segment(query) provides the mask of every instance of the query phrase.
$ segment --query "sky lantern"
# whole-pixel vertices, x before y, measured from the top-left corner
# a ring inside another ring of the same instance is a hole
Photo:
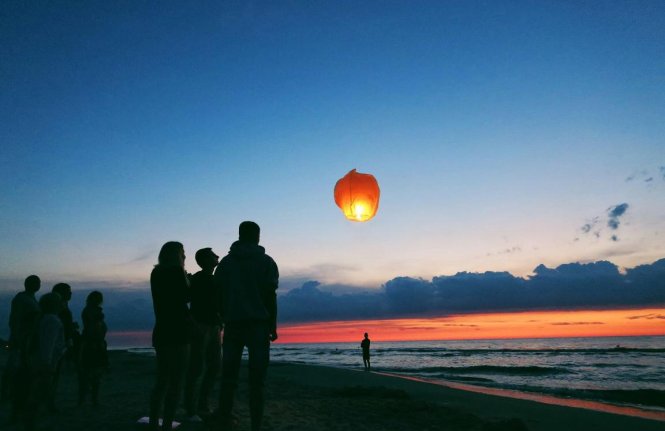
[[[378,183],[374,176],[369,174],[359,173],[354,168],[337,182],[334,189],[334,196],[336,204],[342,211],[348,220],[355,221],[364,222],[373,218],[378,210],[380,193]]]

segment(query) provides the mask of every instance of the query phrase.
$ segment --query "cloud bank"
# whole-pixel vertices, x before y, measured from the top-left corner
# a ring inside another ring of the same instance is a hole
[[[303,282],[301,286],[278,294],[279,322],[285,323],[440,316],[459,313],[503,312],[533,310],[665,306],[665,258],[650,264],[640,265],[622,273],[616,265],[607,261],[588,263],[569,263],[551,269],[541,264],[534,269],[534,275],[524,278],[514,276],[508,272],[460,273],[435,277],[430,280],[405,276],[393,278],[376,290],[355,290],[349,286],[325,286],[314,280]],[[104,293],[104,311],[111,331],[151,329],[154,321],[149,286],[145,284],[126,288],[118,288],[106,283],[88,283],[84,289],[74,285],[74,295],[70,307],[78,321],[87,293],[95,289]],[[12,293],[5,293],[0,298],[0,320],[7,322]],[[635,319],[664,319],[662,315],[639,315]],[[5,337],[8,330],[4,324],[0,334]],[[15,285],[14,293],[20,289],[20,283]]]
[[[639,306],[665,306],[665,258],[651,264],[643,265],[621,272],[616,265],[607,261],[588,263],[569,263],[552,269],[540,264],[534,271],[534,275],[526,278],[516,277],[507,272],[493,272],[477,273],[461,272],[454,275],[435,277],[431,280],[409,277],[397,277],[387,282],[377,292],[337,295],[321,290],[318,282],[312,281],[281,296],[280,301],[280,321],[291,322],[436,316],[458,313],[470,313],[533,310],[596,308],[617,308]]]

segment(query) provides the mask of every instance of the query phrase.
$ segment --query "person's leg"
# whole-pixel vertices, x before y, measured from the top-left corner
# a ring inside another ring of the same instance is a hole
[[[7,391],[7,397],[11,403],[10,423],[19,419],[19,414],[21,410],[21,404],[22,400],[25,400],[25,387],[21,387],[20,381],[22,377],[25,378],[24,368],[21,363],[21,355],[20,350],[16,347],[10,348],[10,349],[3,379],[4,390]]]
[[[103,368],[99,367],[96,367],[90,371],[90,381],[92,393],[92,402],[94,406],[99,406],[99,393],[102,375],[103,375]]]
[[[201,384],[198,406],[199,411],[204,412],[209,412],[209,397],[218,375],[221,363],[221,349],[220,330],[219,326],[213,326],[209,328],[206,343],[204,350],[205,364],[205,372]]]
[[[23,408],[23,416],[26,429],[33,429],[40,412],[42,405],[45,405],[48,410],[51,399],[53,381],[53,373],[43,369],[29,369],[26,381],[27,385],[26,398]]]
[[[25,369],[27,373],[22,380],[26,387],[24,395],[25,397],[21,406],[21,414],[25,429],[29,431],[34,429],[42,399],[48,402],[49,393],[47,391],[52,381],[52,376],[39,371]]]
[[[241,363],[242,353],[244,349],[244,338],[242,329],[232,324],[227,324],[224,330],[224,334],[222,347],[223,351],[222,368],[222,373],[220,385],[219,416],[222,426],[228,426],[231,421],[231,414],[233,407],[233,400],[236,387]]]
[[[56,394],[59,383],[61,370],[65,359],[63,355],[59,360],[56,366],[54,374],[52,377],[48,394],[47,403],[47,407],[50,413],[56,413],[57,409],[55,403]]]
[[[6,401],[10,400],[13,392],[13,381],[19,367],[20,359],[20,353],[17,347],[14,346],[10,343],[9,355],[2,375],[2,385],[0,401]]]
[[[12,403],[11,405],[10,424],[21,420],[25,412],[31,396],[35,382],[33,374],[28,367],[22,364],[14,371],[12,378],[12,393],[10,394]]]
[[[90,371],[87,365],[83,364],[80,364],[78,372],[79,382],[79,389],[78,404],[83,405],[87,396],[88,390],[90,386]]]
[[[263,416],[264,404],[264,383],[269,361],[269,352],[270,348],[269,331],[268,325],[263,323],[253,324],[249,327],[248,339],[249,371],[249,386],[251,425],[252,431],[256,431],[260,430]]]
[[[189,354],[190,345],[177,345],[170,347],[170,360],[168,368],[169,384],[164,401],[163,430],[171,430],[172,423],[174,419],[177,406],[180,399],[184,378],[186,373]]]
[[[158,421],[161,411],[164,398],[169,382],[169,376],[168,372],[169,364],[168,362],[170,358],[168,354],[168,347],[164,346],[165,347],[155,347],[156,355],[156,363],[157,369],[155,382],[150,399],[149,424],[152,429],[157,429],[158,425]]]
[[[193,341],[191,346],[189,366],[188,367],[184,392],[185,392],[184,399],[185,408],[188,416],[192,416],[196,414],[196,403],[197,385],[203,366],[204,356],[203,352],[205,344],[206,333],[205,332],[199,337],[197,336]]]

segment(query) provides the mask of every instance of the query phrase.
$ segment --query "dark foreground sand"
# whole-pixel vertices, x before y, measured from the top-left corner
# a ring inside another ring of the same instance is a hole
[[[624,430],[636,431],[665,430],[665,422],[540,403],[477,393],[372,373],[306,365],[272,364],[268,375],[265,430],[282,431],[317,430],[419,430],[570,430],[601,431]],[[135,423],[138,418],[147,415],[148,397],[153,380],[154,358],[118,351],[110,353],[111,368],[102,382],[101,407],[76,407],[76,379],[72,368],[65,369],[58,394],[58,406],[61,411],[52,417],[41,413],[40,429],[57,431],[110,430],[141,430],[146,428]],[[235,410],[240,420],[237,430],[249,430],[246,382],[242,381]],[[0,430],[17,430],[22,428],[8,425],[8,407],[4,404],[0,410]],[[183,431],[207,430],[206,424],[185,424],[178,428]],[[7,352],[1,352],[0,363],[4,365]]]

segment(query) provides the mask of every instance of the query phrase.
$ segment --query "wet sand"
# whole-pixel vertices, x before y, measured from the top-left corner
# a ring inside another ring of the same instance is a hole
[[[265,431],[334,430],[419,430],[529,430],[536,431],[563,430],[665,430],[665,421],[633,417],[619,411],[614,413],[524,399],[478,392],[467,386],[449,387],[416,380],[375,373],[296,364],[272,363],[266,384],[266,406],[264,427]],[[41,429],[57,431],[110,430],[114,431],[146,429],[135,421],[147,415],[148,399],[154,376],[154,358],[123,351],[114,351],[110,353],[111,368],[103,379],[99,407],[90,406],[76,407],[77,383],[73,367],[66,367],[61,378],[57,399],[58,413],[50,416],[42,411],[39,422]],[[238,430],[249,430],[249,415],[247,401],[246,369],[243,369],[241,383],[238,391],[235,412],[239,419]],[[22,428],[8,425],[8,406],[4,403],[0,411],[0,429],[12,431]],[[207,430],[206,424],[183,423],[178,429],[185,431]],[[0,352],[0,364],[5,364],[7,354]]]

